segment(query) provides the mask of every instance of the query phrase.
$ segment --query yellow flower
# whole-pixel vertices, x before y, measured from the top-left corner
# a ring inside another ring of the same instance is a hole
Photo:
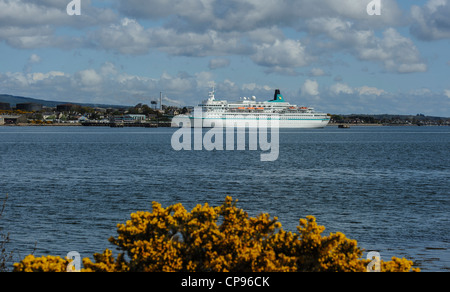
[[[88,259],[84,259],[82,272],[123,272],[134,271],[157,272],[305,272],[364,272],[369,261],[362,259],[363,250],[358,247],[356,241],[349,239],[342,233],[331,234],[324,236],[325,227],[319,226],[313,216],[299,220],[298,233],[284,231],[277,217],[271,218],[269,214],[262,214],[252,219],[245,211],[237,207],[237,202],[228,196],[222,206],[212,207],[208,204],[198,205],[189,213],[180,203],[163,209],[160,203],[153,202],[153,212],[135,212],[126,223],[117,225],[117,237],[108,240],[119,249],[120,253],[115,258],[110,250],[94,255],[95,263]],[[52,256],[39,258],[28,256],[21,262],[14,265],[14,272],[64,272],[68,264],[67,260]],[[389,262],[382,262],[382,272],[399,272],[420,271],[412,267],[413,263],[405,259],[394,258]]]

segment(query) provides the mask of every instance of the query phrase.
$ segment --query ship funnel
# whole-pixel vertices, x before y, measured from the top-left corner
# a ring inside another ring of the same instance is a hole
[[[274,100],[272,101],[277,102],[285,102],[285,101],[279,89],[276,89],[275,92],[274,96]]]
[[[281,95],[281,91],[278,89],[276,89],[275,92],[274,97],[274,101],[277,101],[278,100],[278,96]]]

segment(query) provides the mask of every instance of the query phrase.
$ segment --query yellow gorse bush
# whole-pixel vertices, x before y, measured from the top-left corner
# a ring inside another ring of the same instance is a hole
[[[14,271],[19,272],[17,271],[24,272],[66,272],[69,262],[59,257],[49,256],[45,257],[37,258],[32,255],[28,255],[22,262],[14,264]]]
[[[138,212],[131,215],[131,220],[117,226],[118,238],[111,237],[109,241],[119,249],[119,254],[116,259],[110,249],[101,254],[94,254],[94,263],[89,258],[84,259],[82,272],[365,272],[369,261],[362,259],[363,252],[357,245],[357,241],[348,239],[344,234],[339,233],[322,236],[325,228],[317,224],[315,218],[311,216],[301,220],[297,229],[298,233],[286,232],[276,217],[272,218],[266,213],[251,219],[246,212],[238,208],[231,197],[227,197],[223,205],[218,207],[212,207],[207,204],[196,206],[190,213],[180,204],[164,208],[158,203],[153,203],[153,212]],[[19,272],[39,271],[48,272],[56,272],[65,271],[69,261],[53,257],[34,258],[30,255],[21,262],[14,265],[14,271]],[[387,272],[399,272],[420,271],[413,268],[413,263],[405,259],[394,258],[389,262],[381,262],[381,270]]]

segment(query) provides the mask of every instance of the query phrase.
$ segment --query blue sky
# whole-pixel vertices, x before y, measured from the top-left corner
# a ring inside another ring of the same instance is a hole
[[[420,113],[450,117],[450,0],[380,0],[381,15],[368,16],[367,7],[371,0],[130,0],[81,0],[81,16],[68,16],[65,9],[71,0],[0,0],[0,93],[63,101],[133,105],[140,103],[149,103],[164,92],[166,105],[195,105],[206,97],[214,81],[218,98],[233,100],[254,95],[260,100],[270,99],[275,88],[281,89],[286,99],[295,104],[315,107],[321,111],[338,114],[365,113],[415,114]]]

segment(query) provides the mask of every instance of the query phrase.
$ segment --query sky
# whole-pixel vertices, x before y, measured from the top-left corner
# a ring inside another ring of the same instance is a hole
[[[195,106],[207,97],[212,85],[216,87],[216,98],[234,101],[242,97],[256,96],[259,101],[271,100],[275,89],[280,89],[286,100],[300,106],[311,106],[320,111],[335,114],[421,114],[450,117],[450,0],[265,0],[79,0],[80,15],[68,12],[68,6],[76,13],[72,0],[0,0],[0,93],[50,100],[71,102],[124,105],[149,104],[163,92],[164,104],[180,106]]]

